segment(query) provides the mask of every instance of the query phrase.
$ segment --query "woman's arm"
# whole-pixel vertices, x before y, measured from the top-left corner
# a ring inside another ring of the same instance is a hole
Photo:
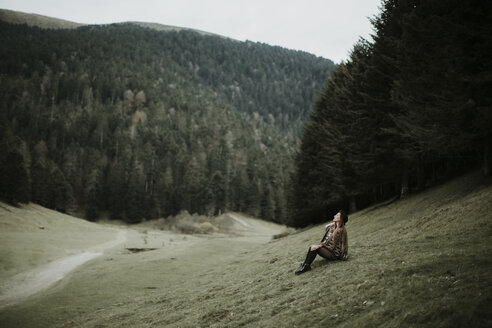
[[[342,247],[343,259],[346,260],[348,256],[348,239],[346,230],[344,228],[344,231],[342,237]]]

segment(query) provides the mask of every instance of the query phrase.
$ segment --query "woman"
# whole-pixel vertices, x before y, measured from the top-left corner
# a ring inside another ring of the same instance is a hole
[[[310,264],[312,263],[317,255],[330,260],[346,260],[348,252],[347,233],[345,227],[345,225],[348,220],[348,216],[342,211],[340,211],[334,216],[333,223],[327,225],[325,234],[320,244],[310,246],[306,258],[304,262],[294,274],[298,275],[311,270]]]

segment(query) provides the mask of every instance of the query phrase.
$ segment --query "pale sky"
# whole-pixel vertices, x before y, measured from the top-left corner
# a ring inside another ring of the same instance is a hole
[[[28,0],[0,0],[0,8],[38,14],[86,24],[103,24],[128,21],[150,22],[192,28],[218,34],[242,41],[249,40],[309,52],[332,60],[337,63],[348,58],[348,54],[355,42],[361,37],[369,39],[373,31],[369,18],[379,13],[380,0],[204,0]]]

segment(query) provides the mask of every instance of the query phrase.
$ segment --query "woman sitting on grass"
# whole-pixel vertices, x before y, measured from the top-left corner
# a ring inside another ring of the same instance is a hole
[[[306,258],[304,262],[294,274],[298,275],[311,270],[310,264],[312,263],[317,255],[329,260],[346,260],[348,251],[347,234],[345,227],[345,225],[348,220],[348,216],[343,211],[339,211],[334,217],[333,222],[327,225],[325,234],[320,244],[310,246]]]

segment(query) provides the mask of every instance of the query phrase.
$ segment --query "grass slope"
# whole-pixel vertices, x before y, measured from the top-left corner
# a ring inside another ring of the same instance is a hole
[[[58,259],[82,252],[94,245],[102,244],[116,237],[117,231],[112,227],[93,223],[54,211],[35,204],[31,204],[18,208],[0,202],[0,279],[6,279],[17,274],[43,265]]]
[[[323,233],[323,225],[317,226],[265,244],[246,238],[194,238],[191,242],[175,246],[170,242],[159,250],[132,254],[120,250],[88,263],[54,288],[29,299],[24,303],[5,309],[0,315],[1,327],[164,327],[224,327],[247,326],[274,327],[319,327],[323,326],[354,327],[490,327],[492,323],[491,307],[492,303],[492,260],[491,256],[492,216],[491,212],[492,186],[490,181],[483,181],[478,172],[386,206],[363,210],[351,216],[348,226],[350,259],[346,262],[326,262],[318,258],[313,264],[313,271],[296,277],[293,272],[303,259],[308,246],[318,241]]]
[[[0,9],[0,20],[15,24],[26,24],[30,26],[35,26],[46,29],[68,29],[80,27],[86,25],[69,21],[31,13],[26,13],[4,9]]]
[[[88,25],[86,24],[78,23],[57,18],[31,13],[27,13],[5,9],[0,9],[0,20],[14,24],[26,24],[29,26],[35,26],[44,29],[70,29]],[[197,32],[202,35],[217,36],[231,40],[234,40],[227,37],[212,33],[196,29],[147,22],[130,21],[128,22],[123,22],[145,27],[159,31],[179,31],[184,30]]]

